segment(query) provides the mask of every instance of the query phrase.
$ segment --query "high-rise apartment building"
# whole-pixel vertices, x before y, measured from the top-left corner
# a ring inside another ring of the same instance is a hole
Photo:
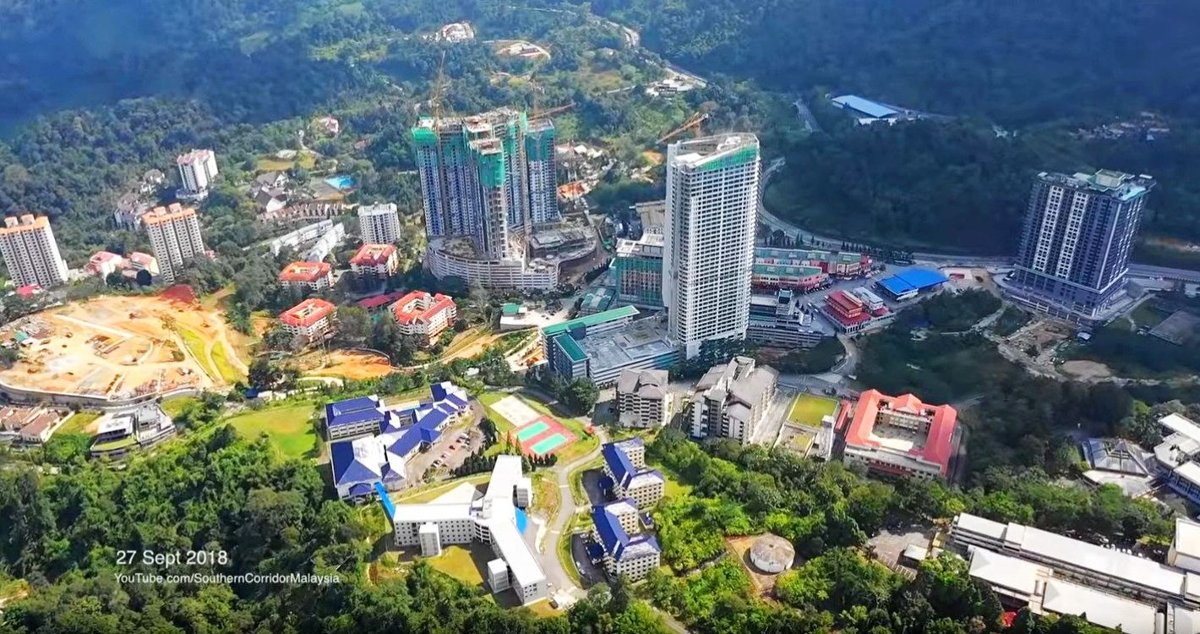
[[[33,285],[48,288],[59,285],[67,279],[68,271],[58,249],[48,217],[25,214],[19,217],[6,217],[0,232],[0,250],[11,278],[17,287]]]
[[[525,140],[525,152],[528,164],[529,203],[530,217],[533,224],[558,222],[561,218],[557,200],[555,146],[555,129],[551,121],[544,119],[530,121]]]
[[[157,207],[143,217],[143,224],[146,228],[159,268],[159,275],[162,281],[171,284],[181,275],[187,262],[192,259],[207,254],[202,239],[199,220],[195,209],[174,203],[167,207]]]
[[[397,205],[393,203],[381,204],[359,206],[358,213],[361,234],[364,244],[394,244],[399,240],[401,232]]]
[[[180,192],[185,198],[196,199],[201,199],[207,196],[208,190],[218,174],[217,162],[213,150],[209,149],[194,149],[176,158],[182,186]]]
[[[1043,172],[1036,177],[1031,194],[1010,289],[1015,299],[1051,315],[1082,323],[1104,321],[1107,311],[1123,291],[1129,257],[1148,193],[1154,186],[1153,178],[1145,175],[1138,176],[1101,169],[1095,173],[1069,175]]]
[[[758,140],[753,134],[718,135],[671,144],[667,151],[667,195],[663,295],[668,312],[670,337],[684,350],[686,358],[698,356],[702,343],[711,339],[744,339],[748,327],[759,190],[760,157]]]

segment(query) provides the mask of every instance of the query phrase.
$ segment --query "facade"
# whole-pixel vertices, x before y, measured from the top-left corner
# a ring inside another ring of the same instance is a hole
[[[861,288],[849,291],[839,289],[827,294],[821,309],[824,314],[838,331],[847,334],[853,334],[882,327],[894,320],[894,315],[883,303],[873,292],[859,293],[867,289]]]
[[[335,305],[323,299],[309,298],[284,312],[280,316],[280,322],[287,331],[294,336],[302,339],[306,345],[325,340],[333,334],[336,309]]]
[[[377,244],[365,243],[355,254],[350,261],[352,271],[358,279],[377,282],[385,280],[395,274],[400,266],[396,247],[391,244]]]
[[[0,232],[0,250],[11,278],[17,287],[36,285],[44,289],[52,288],[66,282],[68,269],[60,254],[49,220],[45,215],[36,217],[31,214],[24,214],[19,217],[6,217]]]
[[[1090,323],[1104,320],[1106,313],[1124,289],[1127,266],[1148,194],[1155,184],[1152,178],[1101,169],[1094,174],[1069,175],[1044,172],[1038,175],[1034,183],[1022,232],[1011,289],[1014,298],[1030,307],[1073,322]]]
[[[1196,504],[1200,504],[1200,465],[1195,461],[1200,454],[1200,425],[1184,416],[1177,414],[1170,414],[1157,421],[1164,429],[1163,441],[1154,448],[1154,461],[1163,482],[1175,492]]]
[[[332,286],[332,268],[329,263],[323,262],[298,261],[289,264],[280,272],[279,281],[284,288],[297,288],[315,291],[326,290]]]
[[[762,266],[804,267],[819,269],[824,276],[840,279],[848,279],[863,276],[870,271],[872,264],[870,257],[863,253],[829,251],[814,249],[792,249],[769,247],[760,247],[755,249],[755,286],[773,287],[768,279],[758,280],[761,274],[757,267]],[[782,287],[801,287],[805,278],[799,277],[793,279],[786,276],[777,276],[775,283]]]
[[[189,152],[177,157],[177,167],[179,172],[181,185],[180,197],[189,200],[201,200],[207,196],[209,188],[218,174],[217,164],[214,152],[210,149],[194,149]]]
[[[525,154],[528,162],[529,208],[531,221],[534,225],[561,221],[561,216],[557,201],[557,185],[555,142],[555,129],[551,121],[547,119],[530,120],[525,139]]]
[[[432,295],[421,291],[412,291],[391,305],[391,311],[402,335],[419,340],[426,345],[432,344],[445,329],[453,325],[456,315],[456,304],[451,297],[441,294]]]
[[[667,369],[678,363],[679,349],[669,340],[661,317],[653,316],[635,321],[631,318],[639,313],[632,305],[590,315],[543,329],[544,352],[551,371],[564,381],[586,378],[602,388],[616,383],[623,370]]]
[[[849,424],[845,432],[844,461],[848,464],[861,464],[871,471],[889,476],[929,479],[946,479],[949,474],[949,464],[953,454],[957,412],[949,405],[927,405],[911,394],[894,397],[885,395],[876,390],[867,390],[861,394],[849,417]]]
[[[687,359],[697,356],[704,341],[715,339],[744,339],[748,327],[750,294],[758,209],[760,161],[758,139],[752,134],[726,134],[671,144],[667,151],[667,213],[665,241],[663,297],[668,311],[670,336],[683,350]]]
[[[440,119],[424,118],[412,130],[425,210],[426,230],[430,245],[426,263],[437,277],[454,276],[489,288],[550,289],[558,284],[557,266],[544,265],[533,267],[527,264],[527,239],[534,223],[558,221],[554,168],[553,127],[548,122],[531,124],[524,113],[506,108],[471,116]],[[462,239],[469,243],[469,248],[459,244]]]
[[[189,260],[206,254],[196,210],[191,207],[184,208],[176,202],[167,207],[157,207],[143,217],[143,224],[146,228],[159,269],[160,278],[167,284],[172,284],[180,276]]]
[[[526,605],[547,597],[549,592],[546,578],[524,534],[528,526],[525,509],[533,502],[532,482],[522,472],[521,456],[502,455],[497,458],[486,492],[480,497],[472,487],[468,497],[459,496],[457,491],[452,491],[428,504],[392,504],[389,499],[384,502],[385,510],[394,527],[395,544],[402,546],[421,546],[423,551],[433,556],[445,544],[487,543],[504,566],[488,564],[488,585],[497,593],[510,588],[521,603]]]
[[[657,309],[663,306],[663,278],[664,236],[660,233],[651,233],[647,232],[637,241],[618,239],[615,256],[612,263],[618,300],[638,306]]]
[[[401,232],[397,205],[393,203],[377,204],[371,205],[364,205],[360,206],[357,213],[359,220],[362,239],[365,244],[395,244],[400,238]]]
[[[627,498],[633,501],[637,508],[644,509],[652,508],[660,501],[665,492],[665,480],[658,470],[646,468],[644,441],[637,437],[602,445],[602,455],[604,462],[604,471],[607,478],[611,479],[613,495],[619,499]]]
[[[698,438],[710,437],[731,438],[747,445],[751,442],[755,429],[766,414],[777,388],[779,374],[768,366],[758,366],[753,358],[736,357],[727,364],[714,366],[696,384],[687,415],[691,436]]]
[[[153,207],[145,200],[139,192],[128,192],[120,197],[116,202],[113,214],[114,222],[118,228],[140,229],[142,216]]]
[[[0,406],[0,441],[7,443],[19,443],[29,445],[38,445],[46,443],[69,414],[41,406],[20,406],[7,404]]]
[[[593,507],[592,518],[595,527],[594,538],[603,550],[604,569],[613,580],[623,576],[629,581],[636,581],[645,577],[650,571],[660,566],[661,550],[654,536],[645,534],[629,535],[637,530],[639,510],[632,499],[620,499],[610,503]]]
[[[644,370],[626,369],[621,371],[616,387],[616,398],[618,417],[621,426],[644,429],[658,429],[664,427],[670,420],[672,412],[672,399],[668,387],[668,372],[664,370]]]
[[[135,448],[148,448],[176,435],[177,431],[172,419],[157,403],[144,403],[131,409],[109,414],[100,422],[90,448],[90,457],[121,458]]]
[[[747,333],[748,339],[763,346],[788,349],[813,347],[832,335],[819,326],[813,314],[804,309],[798,307],[792,289],[782,288],[773,295],[753,295],[751,298],[749,327]]]

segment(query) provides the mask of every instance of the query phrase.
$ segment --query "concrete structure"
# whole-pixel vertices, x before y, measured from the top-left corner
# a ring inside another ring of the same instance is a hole
[[[789,541],[776,535],[767,533],[757,538],[752,545],[750,551],[750,560],[755,567],[762,572],[769,574],[778,574],[788,569],[793,565],[795,557],[795,549]]]
[[[622,239],[617,241],[616,252],[612,265],[618,300],[642,307],[657,309],[663,307],[663,278],[664,236],[660,233],[645,232],[640,240],[635,241]]]
[[[623,369],[616,384],[616,405],[620,426],[643,429],[658,429],[667,425],[672,416],[672,397],[668,389],[668,372],[664,370],[649,370]]]
[[[189,261],[198,257],[207,256],[201,233],[197,211],[191,207],[183,207],[176,202],[167,207],[158,207],[143,216],[143,224],[146,228],[159,269],[161,281],[171,285],[182,273]]]
[[[777,388],[779,374],[768,366],[757,366],[754,359],[747,357],[736,357],[727,364],[714,366],[696,383],[687,414],[690,433],[695,438],[713,437],[730,438],[747,445],[753,436],[754,430],[766,414]]]
[[[470,543],[476,541],[490,544],[494,553],[507,569],[507,580],[502,579],[502,568],[498,565],[488,564],[488,584],[495,593],[512,588],[521,604],[526,605],[548,597],[549,592],[545,575],[532,548],[523,534],[526,528],[525,507],[532,503],[532,483],[522,472],[521,456],[502,455],[497,458],[487,490],[481,497],[473,497],[468,501],[436,501],[426,504],[393,504],[387,499],[383,505],[393,525],[396,545],[416,546],[421,544],[422,530],[430,542],[435,535],[439,545]]]
[[[335,305],[325,300],[316,298],[310,298],[304,300],[281,314],[279,319],[285,330],[295,337],[299,337],[306,345],[327,339],[333,335],[336,310]]]
[[[632,306],[614,309],[600,313],[575,318],[564,322],[543,327],[540,332],[540,342],[542,346],[543,357],[549,361],[550,369],[566,380],[587,376],[586,357],[577,342],[591,335],[606,333],[622,328],[633,321],[641,313]],[[573,342],[556,342],[561,337],[572,338]]]
[[[135,448],[148,448],[176,435],[177,431],[173,421],[157,403],[150,402],[109,414],[102,418],[92,442],[89,454],[94,458],[122,458]]]
[[[638,312],[632,305],[582,317],[542,329],[543,350],[551,371],[567,382],[584,377],[603,387],[614,384],[625,369],[666,369],[675,365],[679,358],[678,350],[668,338],[660,318],[654,317],[633,321]]]
[[[345,227],[344,223],[335,223],[323,233],[305,250],[300,254],[303,259],[309,261],[325,261],[346,238]]]
[[[642,534],[630,537],[631,527],[636,528],[638,509],[630,500],[619,500],[605,505],[594,506],[592,513],[592,518],[595,529],[594,537],[603,549],[604,555],[604,567],[610,578],[624,577],[629,581],[638,581],[660,565],[661,550],[654,536]]]
[[[455,277],[488,289],[552,290],[557,287],[559,280],[559,267],[556,262],[541,260],[525,262],[523,248],[520,244],[514,244],[513,257],[501,258],[491,258],[481,257],[469,240],[458,238],[430,239],[425,258],[425,265],[437,278]]]
[[[814,249],[791,249],[772,247],[757,247],[755,253],[754,286],[766,288],[793,288],[804,289],[811,272],[785,269],[771,271],[759,267],[788,267],[798,269],[818,269],[825,278],[848,279],[863,276],[871,270],[872,259],[865,253],[829,251]]]
[[[561,216],[557,201],[556,155],[554,150],[555,128],[549,119],[536,119],[530,121],[525,136],[525,153],[528,165],[529,212],[531,221],[534,225],[561,221]]]
[[[189,152],[177,157],[176,162],[180,177],[181,187],[176,196],[182,199],[195,201],[202,200],[207,197],[209,188],[218,174],[217,164],[214,152],[210,149],[194,149]]]
[[[1195,460],[1200,454],[1200,425],[1184,416],[1177,414],[1170,414],[1158,420],[1165,433],[1163,441],[1154,448],[1154,459],[1163,481],[1174,491],[1196,504],[1200,504],[1200,465]]]
[[[1167,564],[1193,572],[1200,573],[1200,522],[1183,517],[1177,517],[1174,536],[1167,557]]]
[[[748,327],[750,293],[759,196],[760,157],[758,139],[752,134],[725,134],[670,144],[668,148],[667,167],[667,213],[665,241],[663,297],[668,310],[670,338],[681,346],[687,359],[698,356],[702,342],[715,339],[744,339]]]
[[[748,339],[763,346],[788,349],[813,347],[834,334],[823,327],[814,314],[799,306],[791,289],[783,287],[773,295],[753,295],[751,298],[749,327],[747,333]]]
[[[115,225],[120,228],[138,229],[141,225],[141,217],[152,208],[152,204],[144,199],[140,192],[127,192],[119,198],[114,206],[113,217]]]
[[[847,334],[852,334],[880,328],[890,323],[894,319],[894,315],[885,305],[880,305],[873,310],[869,306],[868,302],[855,292],[838,289],[826,295],[821,311],[838,331]]]
[[[315,291],[325,290],[331,287],[333,282],[331,265],[326,262],[297,261],[289,264],[280,272],[279,281],[284,288],[297,288]]]
[[[601,286],[588,291],[584,294],[579,303],[579,315],[584,316],[604,312],[610,309],[615,299],[615,293],[611,288]]]
[[[18,443],[28,445],[39,445],[45,443],[70,414],[62,411],[41,406],[30,407],[8,404],[0,406],[0,443]]]
[[[102,278],[102,279],[121,269],[125,259],[121,256],[117,254],[105,251],[99,251],[92,255],[89,259],[85,269],[89,274]]]
[[[330,440],[330,463],[335,486],[341,499],[354,500],[369,497],[378,493],[373,487],[378,481],[386,491],[398,490],[408,486],[407,461],[418,451],[426,449],[439,439],[444,429],[470,415],[469,396],[462,388],[448,382],[431,385],[431,399],[388,408],[375,396],[360,397],[327,404],[324,417],[327,436]]]
[[[24,214],[19,217],[6,217],[0,232],[0,250],[11,278],[17,287],[36,285],[44,289],[55,287],[65,282],[68,274],[68,269],[60,254],[49,220],[45,215],[36,217],[31,214]]]
[[[953,445],[957,416],[956,410],[948,405],[927,405],[910,393],[893,398],[873,389],[862,392],[851,413],[844,414],[850,421],[845,430],[844,461],[848,464],[859,464],[874,472],[889,476],[912,477],[923,479],[944,479],[948,476],[950,459],[954,451]]]
[[[646,468],[644,441],[638,437],[605,444],[601,447],[605,475],[612,480],[612,494],[618,498],[630,498],[635,502],[638,508],[647,509],[655,506],[665,493],[665,480],[660,471]]]
[[[272,255],[279,255],[284,248],[300,250],[303,245],[317,241],[334,230],[334,222],[330,219],[325,219],[296,229],[288,233],[270,240],[267,245]],[[344,238],[344,227],[341,234]],[[317,261],[325,259],[321,257]]]
[[[357,214],[359,219],[361,236],[364,244],[395,244],[400,238],[401,232],[397,205],[393,203],[377,204],[371,205],[363,205],[359,207]]]
[[[356,277],[361,281],[378,283],[396,274],[399,267],[399,260],[396,246],[389,244],[369,244],[364,244],[350,260],[351,268]]]
[[[442,294],[433,295],[422,291],[412,291],[394,303],[390,309],[402,335],[413,338],[423,345],[431,345],[444,330],[453,325],[457,314],[455,301],[450,297]]]
[[[1155,184],[1151,176],[1138,176],[1102,169],[1094,174],[1068,175],[1042,172],[1037,177],[1032,188],[1010,291],[1014,299],[1032,308],[1066,320],[1086,324],[1106,321],[1111,308],[1123,293],[1130,254],[1145,205],[1146,196]]]

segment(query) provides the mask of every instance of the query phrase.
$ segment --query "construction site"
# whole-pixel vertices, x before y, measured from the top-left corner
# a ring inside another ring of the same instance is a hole
[[[21,359],[9,369],[0,371],[0,379],[5,385],[28,392],[85,396],[113,400],[169,393],[183,388],[204,389],[229,385],[245,376],[247,369],[230,340],[223,314],[219,308],[208,309],[188,299],[162,295],[141,297],[104,297],[61,306],[5,324],[0,331],[0,345],[20,347]]]

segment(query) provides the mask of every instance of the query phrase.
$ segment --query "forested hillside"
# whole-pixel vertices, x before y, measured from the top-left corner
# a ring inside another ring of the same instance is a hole
[[[645,44],[681,64],[738,76],[752,76],[777,89],[806,89],[817,84],[843,92],[859,92],[890,102],[947,114],[983,114],[1008,122],[1042,121],[1072,114],[1150,107],[1181,113],[1200,106],[1200,44],[1194,34],[1200,19],[1200,3],[1163,0],[1132,3],[1121,0],[1012,0],[1001,2],[979,0],[767,0],[748,2],[737,0],[595,0],[593,10],[642,27]]]

